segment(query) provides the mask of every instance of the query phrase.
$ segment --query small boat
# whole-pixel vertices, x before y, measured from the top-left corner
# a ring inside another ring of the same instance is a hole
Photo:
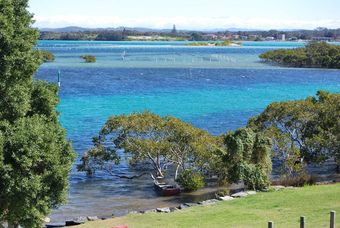
[[[155,190],[161,194],[163,196],[169,196],[178,195],[180,192],[180,188],[173,185],[170,185],[165,183],[161,183],[156,180],[155,179],[154,184]]]

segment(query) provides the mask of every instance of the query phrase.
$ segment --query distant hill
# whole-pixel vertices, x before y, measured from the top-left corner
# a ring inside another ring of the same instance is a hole
[[[73,26],[68,26],[70,27],[58,28],[39,28],[40,31],[45,32],[55,32],[59,33],[64,32],[82,32],[101,31],[121,31],[125,28],[126,30],[130,30],[142,32],[169,32],[172,30],[170,29],[153,29],[149,28],[131,27],[127,27],[107,28],[88,28]]]
[[[102,31],[121,31],[125,28],[127,30],[131,30],[141,32],[163,32],[167,33],[172,31],[172,29],[158,29],[139,27],[125,27],[109,28],[111,27],[105,28],[88,28],[73,26],[68,26],[70,27],[58,28],[39,28],[40,31],[45,32],[55,32],[59,33],[66,32],[81,32]],[[200,32],[221,32],[228,31],[232,32],[245,31],[262,31],[257,29],[236,28],[229,28],[225,29],[221,28],[215,28],[215,29],[187,30],[180,30],[178,31],[185,32],[195,31]]]
[[[56,28],[40,28],[38,29],[42,32],[55,32],[59,33],[64,32],[82,32],[95,31],[110,30],[114,30],[116,29],[106,28],[88,28],[73,26],[68,26],[70,27]]]
[[[74,26],[67,26],[69,27],[57,28],[37,28],[42,32],[54,32],[58,33],[69,32],[83,32],[104,31],[121,31],[125,28],[127,30],[141,32],[159,32],[168,33],[172,31],[172,29],[157,29],[153,28],[137,27],[124,27],[122,26],[114,28],[115,27],[99,28],[89,28]],[[255,32],[268,31],[270,30],[257,29],[241,28],[233,27],[231,28],[225,28],[203,29],[191,29],[193,30],[187,29],[179,30],[177,31],[184,32],[201,32],[208,33],[223,32],[227,31],[232,32]],[[299,29],[274,29],[277,31],[287,32],[300,31],[307,31],[309,30]]]

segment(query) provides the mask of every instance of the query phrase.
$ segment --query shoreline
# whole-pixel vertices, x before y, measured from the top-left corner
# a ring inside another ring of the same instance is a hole
[[[289,186],[287,187],[280,185],[274,185],[269,189],[265,191],[240,191],[213,199],[206,200],[194,203],[183,203],[175,207],[154,208],[154,209],[139,211],[132,211],[126,215],[122,216],[107,218],[102,218],[95,216],[79,217],[73,220],[65,221],[65,225],[65,226],[74,225],[81,225],[78,227],[91,227],[91,225],[95,224],[101,221],[106,222],[104,223],[123,220],[127,220],[133,216],[143,216],[149,214],[153,216],[156,216],[164,214],[171,214],[175,212],[178,213],[178,212],[189,213],[191,208],[198,210],[202,210],[207,207],[213,207],[223,202],[236,201],[240,206],[239,200],[243,199],[247,199],[249,197],[255,197],[259,193],[262,199],[266,194],[284,191],[290,191],[292,190],[299,191],[303,190],[307,187],[293,187]],[[311,185],[306,188],[318,188],[318,186],[335,186],[339,185],[339,182],[318,182],[314,185]],[[56,225],[60,225],[57,227],[64,227],[63,225],[64,223],[47,223],[45,227],[56,227]]]
[[[229,193],[222,196],[217,196],[215,192],[215,197],[199,201],[193,202],[184,202],[180,203],[176,206],[172,205],[173,206],[154,207],[150,209],[148,208],[143,209],[139,210],[132,210],[117,216],[113,214],[110,216],[86,215],[77,217],[72,219],[67,219],[63,222],[50,222],[45,224],[47,228],[50,227],[56,227],[54,226],[63,227],[72,225],[80,225],[102,220],[112,220],[121,218],[125,218],[131,215],[140,215],[152,213],[159,214],[168,213],[172,213],[177,211],[199,206],[210,206],[220,202],[235,200],[246,197],[254,195],[258,193],[264,193],[283,190],[288,189],[300,189],[306,187],[286,186],[280,185],[280,183],[276,181],[272,181],[276,185],[272,185],[267,189],[260,191],[247,190],[244,186],[240,185],[234,185],[234,188],[228,189]],[[336,185],[340,183],[340,176],[336,175],[330,180],[321,179],[317,182],[311,185],[306,185],[311,187],[315,186],[330,185]],[[47,218],[47,221],[50,221],[50,218]]]
[[[189,43],[202,42],[222,42],[225,40],[216,40],[200,41],[180,40],[147,40],[149,39],[141,40],[123,40],[119,41],[115,40],[88,40],[90,39],[84,40],[74,40],[54,39],[40,39],[37,41],[54,41],[73,42],[115,42],[119,43],[132,42],[130,43],[137,42],[160,42],[169,43],[176,42],[180,43],[181,42],[185,43],[185,42]],[[241,43],[246,42],[265,43],[269,42],[278,43],[306,43],[311,41],[309,40],[295,41],[291,41],[285,40],[287,41],[277,40],[266,40],[260,41],[242,40],[229,40],[232,42],[239,42]],[[326,43],[340,44],[340,41],[330,41],[332,42],[328,42]]]

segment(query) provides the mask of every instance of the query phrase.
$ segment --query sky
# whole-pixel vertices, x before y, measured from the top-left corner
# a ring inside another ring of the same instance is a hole
[[[317,27],[340,28],[340,0],[228,0],[29,0],[30,10],[34,14],[35,26],[41,28],[56,28],[70,26],[77,26],[93,28],[118,27],[122,26],[129,27],[143,27],[164,29],[165,28],[170,29],[175,23],[178,29],[195,29],[199,30],[210,29],[244,28],[251,29],[313,29]]]

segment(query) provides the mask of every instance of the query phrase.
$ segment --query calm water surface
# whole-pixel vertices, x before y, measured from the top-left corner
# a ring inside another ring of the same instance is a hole
[[[37,78],[55,82],[57,78],[57,71],[62,70],[62,84],[60,94],[61,102],[58,108],[61,113],[61,121],[73,143],[79,159],[84,152],[91,147],[91,139],[99,130],[109,116],[147,110],[163,115],[172,115],[187,121],[216,135],[245,125],[248,118],[259,113],[271,102],[305,98],[306,96],[313,95],[321,89],[340,93],[340,70],[334,70],[285,68],[264,64],[258,59],[258,55],[271,49],[302,47],[304,43],[282,42],[246,42],[240,47],[185,47],[182,42],[108,42],[40,41],[38,48],[52,51],[56,56],[56,62],[43,64],[37,74]],[[70,179],[69,203],[51,214],[52,221],[60,221],[78,216],[95,215],[101,216],[120,215],[132,210],[149,209],[158,206],[176,205],[181,201],[195,200],[195,196],[183,196],[168,198],[156,197],[149,178],[130,181],[114,178],[98,172],[95,177],[90,179],[73,169]],[[83,63],[80,56],[86,54],[97,56],[97,62],[92,64]],[[124,162],[117,167],[117,172],[130,175],[134,172]],[[207,199],[212,189],[205,189],[196,194]]]

